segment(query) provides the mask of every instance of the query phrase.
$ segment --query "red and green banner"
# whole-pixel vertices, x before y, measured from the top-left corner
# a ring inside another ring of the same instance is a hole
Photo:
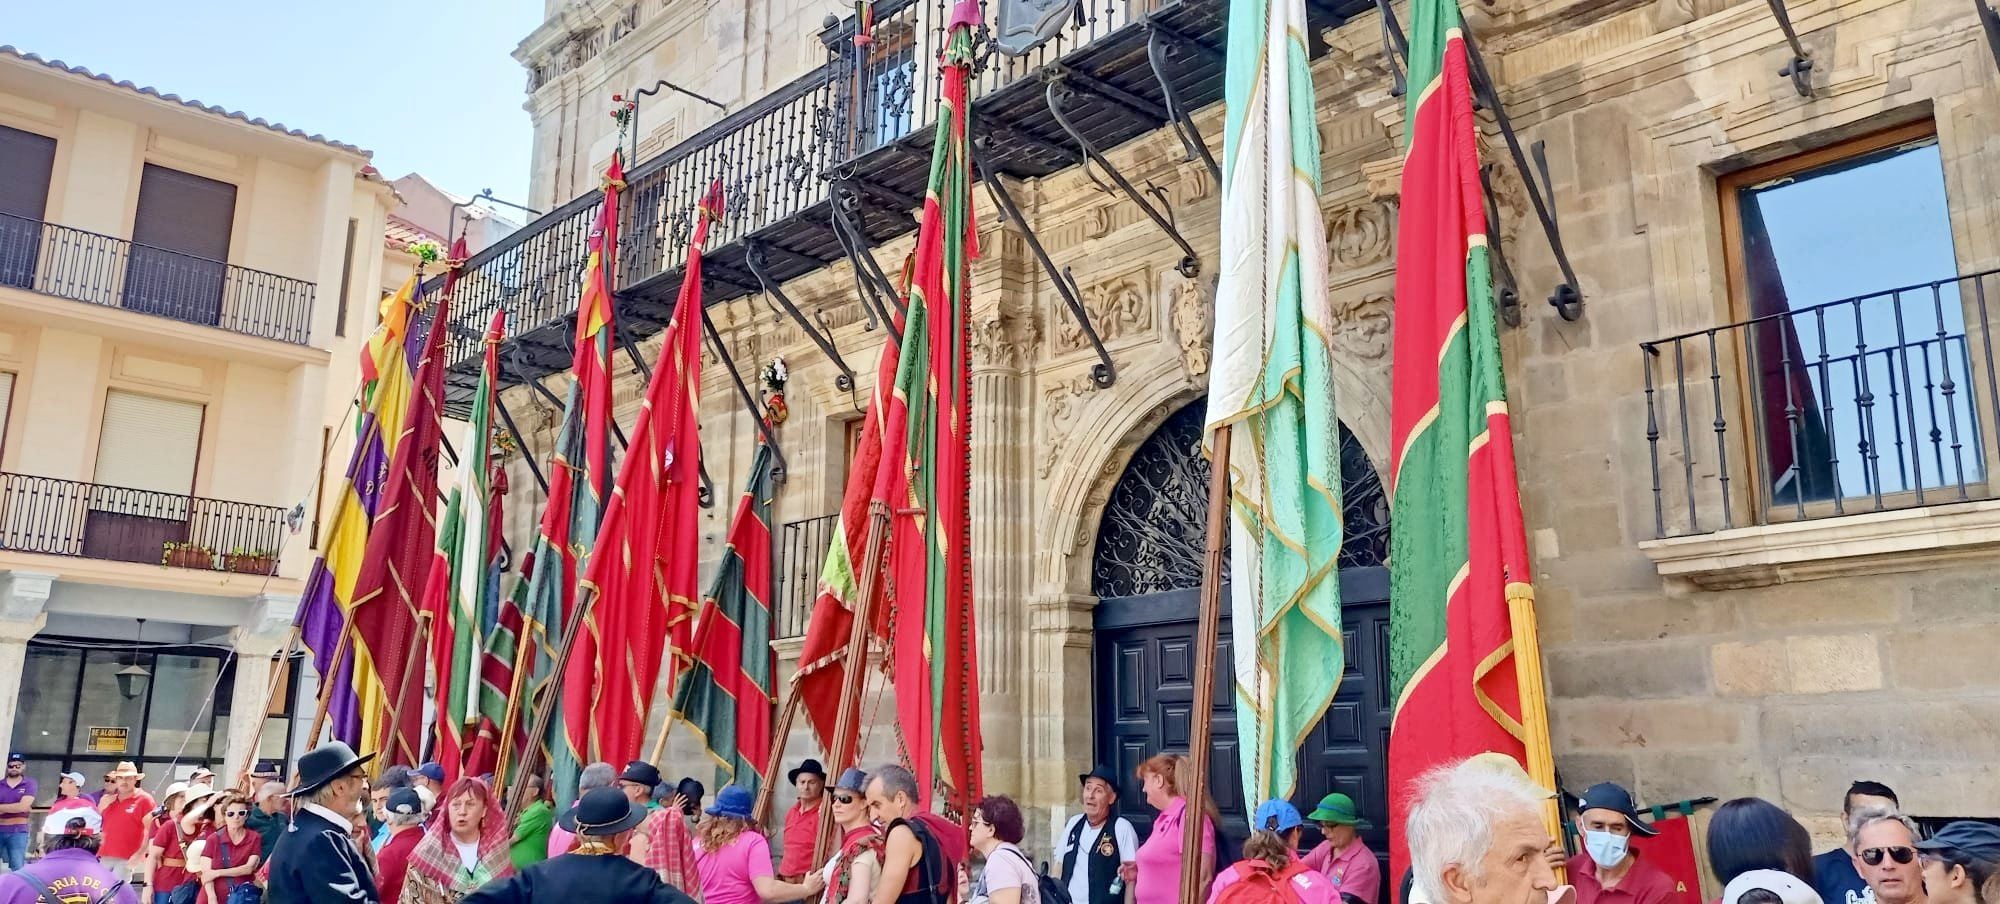
[[[704,744],[728,782],[756,791],[768,777],[761,774],[771,753],[773,692],[771,640],[772,547],[771,514],[776,485],[772,449],[760,442],[752,462],[750,478],[733,517],[723,558],[696,620],[686,672],[680,676],[673,700],[673,717],[681,719],[702,735]]]
[[[685,267],[683,284],[645,395],[631,430],[626,452],[578,593],[595,593],[562,683],[570,749],[586,761],[627,762],[640,756],[648,711],[668,652],[675,654],[677,672],[689,649],[697,606],[699,550],[699,416],[700,346],[703,317],[701,250],[712,222],[721,214],[719,183],[701,206]]]
[[[1433,766],[1493,750],[1523,760],[1528,744],[1516,666],[1513,601],[1532,597],[1493,299],[1467,49],[1456,0],[1414,0],[1409,62],[1409,143],[1402,178],[1396,283],[1392,418],[1391,675],[1395,706],[1389,749],[1391,825],[1402,824],[1412,782]],[[1392,876],[1408,863],[1406,839],[1392,832]]]
[[[838,768],[852,762],[855,738],[834,738],[842,686],[863,678],[843,660],[868,545],[869,510],[879,504],[891,515],[873,609],[877,628],[890,642],[899,731],[926,802],[941,789],[948,809],[965,814],[982,790],[975,626],[969,553],[970,377],[969,361],[970,265],[977,252],[972,212],[967,93],[977,2],[957,3],[941,59],[942,85],[931,171],[911,269],[900,343],[888,342],[864,437],[806,641],[799,677],[803,706]]]
[[[438,494],[438,463],[442,438],[444,347],[454,280],[449,279],[431,312],[412,384],[413,391],[401,425],[354,588],[352,611],[357,649],[366,653],[380,688],[380,757],[384,764],[415,765],[421,760],[425,673],[421,666],[423,647],[418,644],[419,605],[433,563],[436,541],[435,504]]]

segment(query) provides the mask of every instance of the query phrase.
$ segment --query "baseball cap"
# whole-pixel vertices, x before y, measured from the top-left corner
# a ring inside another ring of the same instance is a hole
[[[1596,809],[1615,811],[1625,817],[1633,833],[1650,838],[1659,832],[1640,819],[1630,792],[1616,783],[1604,782],[1587,788],[1577,802],[1578,812]]]
[[[8,756],[6,762],[10,765],[14,763],[25,763],[25,759],[23,755],[17,752],[11,752]]]
[[[431,781],[440,783],[444,781],[445,773],[441,765],[435,762],[426,762],[417,767],[415,771]]]
[[[97,835],[102,827],[102,817],[96,809],[80,807],[55,812],[43,822],[43,835],[53,837],[59,837],[70,833],[69,825],[80,822],[79,834]]]
[[[59,778],[66,778],[81,787],[85,784],[86,780],[85,776],[81,773],[75,772],[60,773]]]
[[[396,789],[385,802],[385,812],[401,815],[417,815],[425,812],[425,802],[416,789],[407,787]]]
[[[1969,859],[2000,865],[2000,826],[1974,821],[1965,820],[1948,823],[1929,839],[1917,842],[1914,847],[1925,852],[1957,851]]]
[[[1290,802],[1283,800],[1269,800],[1259,805],[1251,824],[1253,830],[1273,831],[1282,833],[1300,826],[1303,821],[1299,811]]]
[[[1822,904],[1822,900],[1818,893],[1799,878],[1778,870],[1751,870],[1739,875],[1728,883],[1722,895],[1720,904],[1737,904],[1743,895],[1752,890],[1764,890],[1777,895],[1784,904]]]

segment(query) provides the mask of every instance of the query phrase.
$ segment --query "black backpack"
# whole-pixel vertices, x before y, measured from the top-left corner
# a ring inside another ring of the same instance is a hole
[[[1021,858],[1023,862],[1036,877],[1038,900],[1039,904],[1073,904],[1068,887],[1062,882],[1048,875],[1046,861],[1041,870],[1037,870],[1018,849],[1009,847],[1003,848]]]

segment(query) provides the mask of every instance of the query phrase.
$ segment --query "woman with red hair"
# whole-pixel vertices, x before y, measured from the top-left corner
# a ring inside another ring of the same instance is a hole
[[[413,851],[401,897],[403,904],[452,904],[489,882],[510,877],[514,872],[511,855],[512,833],[498,800],[487,785],[474,777],[459,778],[439,804],[445,808],[444,817],[434,820]]]
[[[1191,804],[1184,795],[1192,780],[1192,762],[1185,756],[1159,754],[1141,763],[1135,771],[1142,783],[1147,803],[1159,811],[1149,837],[1139,848],[1136,863],[1126,868],[1128,885],[1133,888],[1135,904],[1173,904],[1179,897],[1181,864],[1184,859],[1184,824],[1190,809],[1203,818],[1201,859],[1198,868],[1204,890],[1213,874],[1216,850],[1215,835],[1216,812],[1213,803],[1207,800]]]

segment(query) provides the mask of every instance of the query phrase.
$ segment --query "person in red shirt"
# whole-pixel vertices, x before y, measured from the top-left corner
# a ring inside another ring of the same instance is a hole
[[[144,831],[146,820],[156,805],[155,800],[138,786],[144,777],[132,762],[120,762],[108,776],[115,786],[101,798],[98,805],[103,821],[103,838],[99,853],[100,862],[121,878],[129,881],[136,874],[131,861],[143,853],[143,846],[147,840]]]
[[[818,760],[809,758],[788,773],[788,780],[798,791],[798,802],[786,812],[783,834],[783,852],[776,876],[782,881],[796,882],[816,868],[813,858],[821,813],[820,807],[824,804],[826,773]]]
[[[211,811],[216,792],[207,785],[191,787],[186,793],[185,802],[179,814],[169,812],[157,828],[150,842],[147,886],[155,904],[168,904],[173,893],[183,885],[198,881],[187,865],[187,845],[206,836],[212,829]]]
[[[377,881],[381,904],[399,904],[412,853],[425,834],[423,827],[427,817],[422,797],[414,788],[405,787],[393,791],[384,805],[388,840],[377,853]]]
[[[1683,904],[1673,879],[1664,872],[1644,862],[1629,846],[1630,836],[1654,837],[1658,832],[1639,819],[1629,791],[1608,781],[1588,788],[1579,801],[1578,825],[1582,833],[1584,851],[1567,861],[1567,874],[1577,893],[1576,904]]]
[[[219,796],[213,812],[220,814],[215,830],[195,845],[190,846],[189,866],[203,886],[202,904],[225,904],[236,887],[254,881],[254,874],[262,859],[262,836],[248,828],[247,821],[252,808],[246,797],[233,793]]]

